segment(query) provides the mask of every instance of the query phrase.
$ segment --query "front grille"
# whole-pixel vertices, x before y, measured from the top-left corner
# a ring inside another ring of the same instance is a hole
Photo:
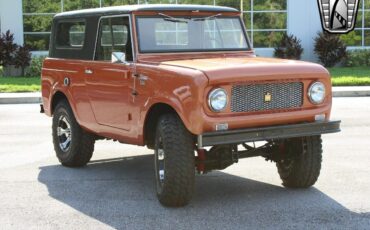
[[[299,82],[281,82],[277,83],[258,84],[248,85],[235,85],[232,87],[231,110],[233,112],[252,112],[274,110],[292,109],[301,107],[303,102],[303,83]]]

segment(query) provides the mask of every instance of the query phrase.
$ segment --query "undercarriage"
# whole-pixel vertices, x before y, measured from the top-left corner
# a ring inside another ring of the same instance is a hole
[[[214,146],[209,149],[197,149],[196,168],[199,174],[207,173],[213,170],[222,170],[226,168],[235,163],[239,163],[239,159],[257,157],[263,157],[267,161],[269,161],[277,163],[285,160],[292,159],[300,152],[294,144],[294,143],[301,138],[295,138],[293,139],[277,140],[272,141],[260,142],[243,143],[238,145],[222,145]]]
[[[226,168],[235,163],[238,163],[239,159],[257,157],[262,157],[269,161],[278,162],[284,159],[292,157],[292,154],[288,154],[285,150],[285,141],[268,141],[261,144],[261,142],[257,143],[253,142],[252,145],[249,143],[245,143],[238,145],[221,145],[215,146],[209,149],[198,149],[197,152],[196,162],[196,166],[198,173],[203,174],[209,172],[213,170],[222,170]]]

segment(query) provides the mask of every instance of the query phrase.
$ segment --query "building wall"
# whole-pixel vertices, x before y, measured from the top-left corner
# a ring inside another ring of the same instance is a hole
[[[287,25],[287,30],[288,34],[292,34],[296,36],[301,40],[301,44],[304,49],[304,52],[302,56],[302,60],[312,61],[316,61],[316,57],[313,51],[314,49],[314,39],[317,35],[317,33],[322,31],[321,21],[320,18],[317,1],[315,0],[288,0],[287,3],[288,18]],[[273,57],[274,48],[256,48],[255,50],[257,55],[262,56],[266,56]]]
[[[317,59],[313,52],[314,48],[314,37],[316,37],[318,32],[322,31],[321,21],[318,7],[317,0],[288,0],[288,33],[293,34],[299,38],[302,42],[302,47],[304,48],[304,52],[302,56],[302,60],[309,60],[313,61]]]
[[[318,32],[322,31],[318,7],[317,0],[287,0],[287,4],[285,12],[287,15],[286,29],[285,27],[281,30],[296,36],[301,40],[304,51],[302,58],[303,60],[316,61],[316,57],[313,51],[314,47],[314,38]],[[15,42],[22,45],[24,41],[24,34],[23,17],[26,18],[32,16],[32,12],[22,12],[22,0],[0,0],[0,16],[1,32],[4,32],[9,29],[15,34]],[[370,47],[369,46],[370,42],[364,42],[364,37],[365,31],[370,38],[370,29],[365,25],[370,25],[364,18],[362,18],[362,23],[357,23],[366,29],[362,28],[362,37],[363,35],[362,48]],[[256,48],[255,50],[257,55],[270,57],[273,56],[274,48]],[[253,0],[244,0],[244,16],[250,15],[253,5]],[[44,36],[49,36],[49,31],[39,32],[35,32],[31,29],[30,31],[26,31],[26,35],[39,33]],[[54,12],[44,13],[43,17],[52,17]],[[217,4],[221,2],[216,0],[209,0],[209,4]],[[251,18],[252,24],[246,23],[249,30],[253,24],[253,17]],[[349,49],[360,48],[359,46],[352,46],[349,44]],[[45,55],[48,52],[43,51],[39,52],[34,52]],[[59,8],[55,11],[63,11],[63,3],[60,10]],[[247,2],[252,5],[249,9],[247,6]],[[182,0],[170,1],[175,2],[181,3]],[[357,32],[361,32],[361,28],[356,28]],[[100,1],[100,6],[104,6],[104,4],[102,5],[103,0]],[[366,2],[370,0],[362,0],[362,2]],[[366,10],[369,15],[370,9]],[[254,28],[253,31],[258,31],[259,30]],[[137,1],[141,4],[141,0]],[[239,0],[235,0],[235,2],[239,2]],[[365,8],[363,5],[363,12]],[[25,13],[26,17],[22,15]],[[94,7],[100,7],[98,5]],[[249,31],[250,35],[252,31]]]
[[[23,45],[24,41],[23,30],[23,23],[22,4],[22,0],[0,0],[0,33],[4,33],[8,30],[10,30],[13,34],[14,32],[15,39],[15,43],[22,45]]]

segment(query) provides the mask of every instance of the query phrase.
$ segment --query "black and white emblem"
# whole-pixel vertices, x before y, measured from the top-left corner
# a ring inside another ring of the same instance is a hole
[[[318,0],[322,25],[324,30],[331,33],[347,33],[353,30],[355,26],[359,0]]]

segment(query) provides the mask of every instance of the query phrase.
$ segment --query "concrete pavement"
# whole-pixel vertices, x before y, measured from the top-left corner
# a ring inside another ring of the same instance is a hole
[[[41,103],[41,93],[39,92],[36,92],[32,93],[0,93],[0,104],[14,104],[35,103]],[[333,96],[336,97],[359,97],[370,96],[370,86],[357,86],[355,87],[333,87]]]
[[[157,201],[155,194],[154,174],[152,152],[144,148],[120,144],[109,141],[98,141],[92,161],[87,167],[76,169],[61,167],[54,155],[51,137],[51,119],[40,113],[38,104],[0,105],[0,229],[369,229],[370,223],[370,149],[367,143],[370,138],[370,98],[358,98],[334,98],[332,119],[342,119],[342,132],[323,136],[324,155],[321,175],[316,185],[308,190],[286,189],[282,187],[275,165],[261,158],[245,159],[227,169],[196,177],[196,189],[194,198],[189,206],[176,209],[162,207]]]

